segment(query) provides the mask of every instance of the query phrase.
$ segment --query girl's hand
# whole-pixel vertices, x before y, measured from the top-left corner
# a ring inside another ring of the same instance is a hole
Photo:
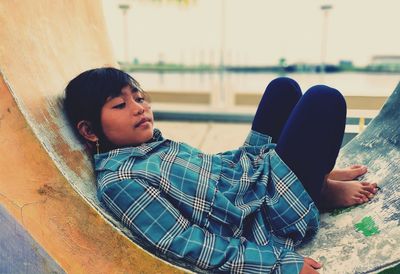
[[[310,258],[306,257],[304,259],[304,263],[303,267],[300,272],[300,274],[314,274],[319,273],[315,270],[322,267],[322,265],[316,261]]]

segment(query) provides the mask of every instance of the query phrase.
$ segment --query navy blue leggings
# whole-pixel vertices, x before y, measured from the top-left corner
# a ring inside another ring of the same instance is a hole
[[[320,195],[325,176],[333,169],[343,138],[346,120],[346,104],[344,98],[338,90],[322,85],[311,87],[303,96],[299,86],[293,79],[282,77],[274,80],[268,85],[261,100],[252,124],[252,129],[272,137],[273,142],[277,143],[276,152],[298,177],[314,201],[319,204]]]

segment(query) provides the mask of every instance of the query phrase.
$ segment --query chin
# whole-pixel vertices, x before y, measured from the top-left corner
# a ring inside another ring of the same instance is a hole
[[[143,142],[146,142],[152,139],[153,137],[153,128],[151,128],[151,132],[150,130],[148,134],[146,134],[146,136],[144,137],[145,141]]]

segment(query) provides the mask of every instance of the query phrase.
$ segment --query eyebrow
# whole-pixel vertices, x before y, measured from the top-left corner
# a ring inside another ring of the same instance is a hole
[[[115,96],[109,96],[107,97],[105,102],[108,102],[113,99],[118,97],[122,97],[124,94],[121,92]],[[137,89],[134,89],[132,86],[130,90],[132,94],[140,93],[143,96],[145,96],[143,92]]]

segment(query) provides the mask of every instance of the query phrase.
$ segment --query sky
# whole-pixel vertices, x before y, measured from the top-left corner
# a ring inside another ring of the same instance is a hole
[[[400,55],[400,21],[399,17],[400,0],[226,0],[193,0],[191,5],[180,5],[173,3],[159,3],[148,0],[102,0],[107,27],[117,60],[124,60],[126,55],[124,37],[124,18],[118,6],[121,2],[129,3],[130,7],[126,16],[128,35],[127,54],[130,61],[136,58],[140,63],[162,61],[166,62],[192,64],[219,64],[222,54],[225,65],[277,65],[281,57],[285,58],[287,64],[300,63],[319,63],[323,60],[327,63],[336,64],[341,60],[348,60],[359,66],[367,65],[375,55]],[[322,4],[333,6],[326,14],[321,9]]]

